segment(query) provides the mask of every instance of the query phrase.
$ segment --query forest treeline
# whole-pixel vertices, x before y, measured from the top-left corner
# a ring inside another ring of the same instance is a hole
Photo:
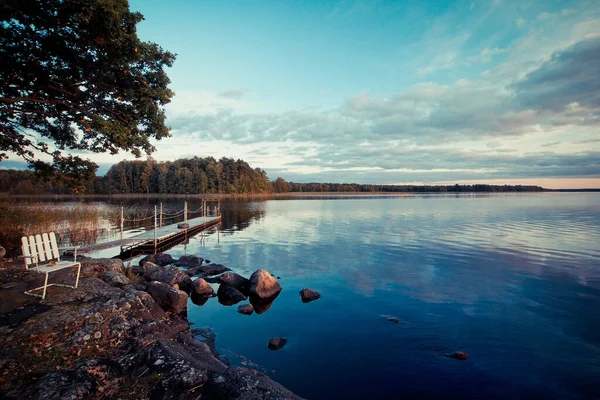
[[[116,194],[246,194],[304,192],[368,192],[372,193],[427,192],[509,192],[542,191],[546,190],[538,186],[480,185],[457,185],[441,186],[352,184],[338,183],[302,183],[288,182],[279,177],[272,181],[267,176],[266,172],[259,168],[252,168],[246,161],[227,158],[217,160],[212,157],[203,158],[195,157],[162,162],[149,159],[142,161],[122,161],[112,166],[104,176],[97,176],[92,180],[85,182],[84,186],[75,190],[58,181],[46,181],[36,176],[34,172],[25,170],[0,170],[0,192],[6,193],[31,195],[40,194],[69,194],[78,193],[107,195]]]

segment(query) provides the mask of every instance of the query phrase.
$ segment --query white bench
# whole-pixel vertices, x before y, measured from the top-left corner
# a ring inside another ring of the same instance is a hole
[[[77,252],[77,247],[68,247],[58,248],[55,233],[52,232],[35,235],[22,237],[22,257],[24,261],[26,269],[31,269],[37,272],[45,274],[45,285],[25,292],[25,294],[41,297],[44,300],[48,286],[61,286],[77,288],[80,274],[81,264],[76,262]],[[61,284],[48,284],[48,277],[49,273],[71,267],[77,267],[77,274],[76,281],[74,286]],[[74,261],[61,261],[59,251],[64,249],[75,249],[74,256]],[[43,289],[42,295],[37,294],[32,292]]]

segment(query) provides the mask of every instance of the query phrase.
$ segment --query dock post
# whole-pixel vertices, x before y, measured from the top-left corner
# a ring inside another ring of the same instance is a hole
[[[160,206],[160,210],[159,223],[159,227],[162,227],[163,221],[162,214],[163,216],[163,205],[161,201]]]
[[[184,223],[187,223],[187,214],[188,210],[187,209],[187,201],[185,201],[184,204]]]
[[[157,241],[157,207],[155,204],[154,221],[154,253],[156,253]]]
[[[124,219],[124,210],[123,206],[121,206],[120,219],[120,239],[123,240]]]

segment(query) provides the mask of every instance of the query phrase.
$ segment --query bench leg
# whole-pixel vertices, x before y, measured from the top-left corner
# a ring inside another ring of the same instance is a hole
[[[47,287],[48,279],[48,273],[45,273],[45,281],[43,289],[42,299],[45,299]]]
[[[81,264],[79,264],[77,271],[77,273],[76,282],[74,287],[76,288],[78,287],[78,283],[80,276]]]

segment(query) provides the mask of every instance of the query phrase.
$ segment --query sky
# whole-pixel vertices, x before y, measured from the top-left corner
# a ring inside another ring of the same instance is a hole
[[[166,109],[172,137],[157,142],[153,158],[159,161],[198,156],[239,158],[265,170],[272,180],[279,176],[295,182],[347,182],[389,184],[451,184],[458,183],[535,184],[550,188],[600,187],[600,2],[551,0],[427,1],[238,1],[130,0],[131,9],[142,13],[146,18],[138,27],[138,36],[178,55],[173,67],[167,70],[175,96]],[[135,157],[123,153],[116,156],[94,154],[91,158],[101,165],[101,174],[110,164]]]

